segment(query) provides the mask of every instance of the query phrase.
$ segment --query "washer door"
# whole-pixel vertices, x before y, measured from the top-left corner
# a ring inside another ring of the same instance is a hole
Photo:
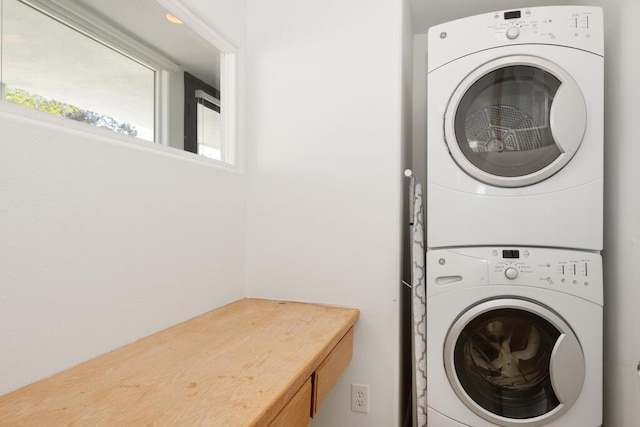
[[[545,424],[565,413],[577,399],[582,389],[585,375],[585,361],[581,346],[569,326],[557,315],[544,307],[529,301],[514,299],[501,299],[484,302],[472,307],[457,319],[447,335],[444,352],[445,367],[449,381],[458,396],[470,409],[483,418],[493,423],[504,426],[536,426]]]
[[[454,160],[466,173],[482,182],[499,187],[519,187],[534,184],[547,179],[566,165],[577,151],[583,139],[586,127],[586,104],[580,88],[568,73],[552,62],[533,56],[511,56],[492,61],[475,70],[457,87],[446,110],[444,127],[446,143]]]

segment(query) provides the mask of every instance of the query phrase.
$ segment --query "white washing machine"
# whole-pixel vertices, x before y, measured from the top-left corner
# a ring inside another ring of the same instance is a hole
[[[602,425],[602,385],[603,295],[601,257],[598,253],[531,247],[475,247],[432,250],[427,253],[427,382],[428,423],[429,427],[472,426],[570,426],[593,427]]]
[[[431,27],[428,36],[428,98],[427,219],[427,247],[432,248],[481,245],[522,245],[602,250],[603,191],[603,21],[600,7],[557,6],[521,9],[489,13],[458,20]]]

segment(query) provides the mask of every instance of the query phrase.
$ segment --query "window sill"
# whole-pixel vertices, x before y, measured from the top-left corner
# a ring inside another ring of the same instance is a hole
[[[149,154],[164,156],[219,169],[235,173],[243,173],[237,164],[231,164],[201,156],[157,143],[144,140],[87,124],[17,105],[4,101],[0,101],[0,117],[23,123],[28,126],[50,129],[57,132],[84,136],[110,144],[151,153]]]

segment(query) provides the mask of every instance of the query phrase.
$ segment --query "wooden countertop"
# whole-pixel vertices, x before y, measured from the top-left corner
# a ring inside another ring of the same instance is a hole
[[[0,397],[0,425],[193,425],[228,426],[267,425],[309,377],[332,349],[357,321],[360,312],[356,309],[258,299],[243,299],[192,319],[96,358],[63,372]]]

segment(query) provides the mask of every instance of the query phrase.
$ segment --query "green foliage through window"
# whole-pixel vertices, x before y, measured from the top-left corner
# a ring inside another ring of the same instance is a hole
[[[63,117],[82,122],[95,126],[109,129],[122,134],[136,137],[138,132],[135,126],[128,122],[119,122],[114,118],[68,104],[20,89],[11,87],[6,87],[6,100],[11,103],[24,106],[58,116]]]

